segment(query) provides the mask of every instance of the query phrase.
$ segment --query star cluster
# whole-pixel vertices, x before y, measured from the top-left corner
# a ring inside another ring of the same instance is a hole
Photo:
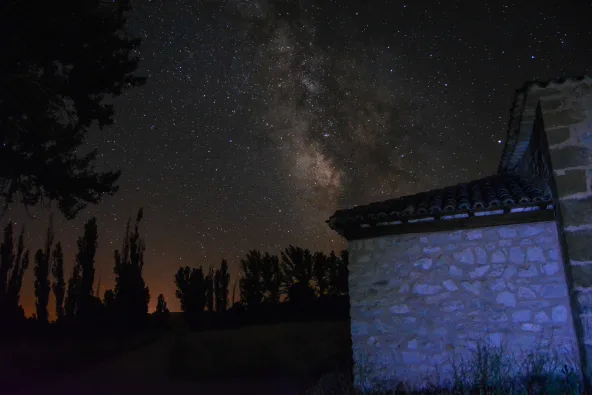
[[[145,0],[137,2],[128,23],[130,31],[142,37],[140,74],[149,76],[148,84],[115,99],[115,125],[106,131],[91,130],[87,145],[100,149],[100,167],[123,170],[120,192],[67,223],[56,213],[56,236],[65,246],[69,267],[73,264],[76,241],[89,217],[97,215],[99,227],[97,274],[101,279],[101,295],[112,283],[113,249],[120,247],[125,221],[144,206],[145,220],[142,229],[147,245],[145,277],[151,290],[153,307],[158,293],[164,293],[173,309],[179,308],[174,298],[173,272],[181,265],[219,265],[222,258],[228,259],[235,274],[239,258],[252,248],[275,252],[289,244],[328,251],[343,248],[346,244],[323,223],[336,209],[449,185],[494,173],[500,156],[514,90],[527,81],[585,74],[590,63],[592,35],[586,16],[592,14],[589,4],[577,9],[544,2],[427,2],[374,1],[370,2],[238,0],[217,1]],[[26,224],[30,248],[41,248],[49,212],[40,210],[38,220],[30,220],[19,207],[10,212],[17,225]],[[28,313],[33,307],[31,269],[22,295]]]

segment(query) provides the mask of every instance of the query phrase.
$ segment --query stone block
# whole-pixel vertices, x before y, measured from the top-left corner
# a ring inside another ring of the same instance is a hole
[[[545,323],[549,321],[549,317],[547,315],[544,311],[540,311],[535,314],[534,321],[537,323]]]
[[[442,283],[444,287],[445,288],[449,291],[453,292],[458,290],[458,287],[453,280],[449,279],[447,280],[446,280]]]
[[[480,230],[471,230],[466,232],[466,236],[467,240],[478,240],[483,238],[483,232]]]
[[[473,282],[469,282],[465,281],[461,283],[461,286],[466,290],[476,295],[480,293],[482,288],[482,284],[481,283],[477,281]]]
[[[537,277],[538,275],[538,270],[535,264],[526,264],[520,266],[518,272],[518,276],[522,278]]]
[[[496,302],[503,305],[507,307],[515,307],[516,305],[516,299],[515,295],[507,291],[504,291],[499,294],[496,298]]]
[[[557,305],[559,306],[555,306],[552,310],[552,319],[554,323],[563,323],[567,322],[569,312],[566,306],[562,305]]]
[[[542,270],[545,275],[550,276],[555,274],[559,272],[560,267],[559,262],[553,261],[549,261],[551,262],[548,262],[542,266]]]
[[[369,326],[368,324],[364,322],[360,322],[352,321],[351,324],[351,334],[354,335],[367,335],[368,333]]]
[[[531,311],[527,310],[521,310],[514,312],[512,315],[512,321],[516,323],[526,322],[530,321],[532,315]]]
[[[506,284],[504,279],[499,278],[495,280],[489,285],[489,289],[492,291],[501,291],[506,289]]]
[[[592,152],[587,147],[571,146],[567,146],[561,148],[551,149],[551,161],[554,169],[556,170],[589,165],[592,161]]]
[[[565,232],[565,240],[566,238],[568,256],[570,260],[581,261],[592,261],[592,230],[580,230],[576,231]]]
[[[575,226],[587,224],[592,224],[592,198],[585,198],[583,199],[568,199],[560,201],[560,207],[565,226]]]
[[[592,287],[592,265],[572,265],[571,270],[575,286],[577,287],[588,288]]]
[[[466,248],[459,252],[455,252],[454,254],[454,258],[458,261],[465,264],[469,264],[470,265],[475,263],[475,258],[473,252],[471,248]]]
[[[474,279],[482,277],[489,271],[490,267],[490,265],[486,265],[475,268],[475,270],[470,272],[469,275],[472,278],[470,279]]]
[[[492,253],[491,260],[491,262],[495,264],[498,263],[502,263],[506,262],[506,255],[504,252],[504,251],[498,249]]]
[[[520,286],[518,289],[518,298],[528,300],[532,300],[536,299],[536,295],[534,291],[533,291],[529,288]]]
[[[476,259],[477,263],[483,265],[487,263],[487,253],[485,249],[481,247],[475,247],[474,251],[476,256]]]
[[[543,262],[545,261],[545,257],[543,251],[543,249],[539,246],[532,246],[527,248],[527,258],[529,262]]]
[[[505,239],[508,238],[513,238],[517,237],[518,233],[517,233],[516,229],[507,226],[503,226],[503,227],[498,228],[498,233],[500,237]]]
[[[525,261],[525,256],[524,252],[521,247],[511,247],[509,257],[511,262],[515,264],[521,264]]]
[[[433,295],[438,293],[443,289],[442,287],[437,285],[423,284],[417,284],[413,286],[413,293],[423,295]]]
[[[585,115],[583,112],[572,109],[566,109],[561,111],[546,113],[543,115],[543,119],[546,130],[551,129],[568,126],[581,122],[585,119]]]
[[[566,141],[570,138],[570,129],[567,127],[563,127],[558,129],[548,130],[547,133],[547,139],[548,143],[550,146],[562,143]]]
[[[578,291],[580,292],[576,292],[576,296],[578,304],[579,313],[582,314],[588,314],[592,313],[592,292],[584,292]]]
[[[573,194],[587,192],[587,181],[586,170],[576,169],[578,170],[567,170],[564,175],[556,175],[556,184],[559,198],[566,196],[573,195]]]
[[[558,298],[567,297],[567,288],[566,284],[544,284],[539,295],[544,298]]]
[[[539,332],[542,330],[542,326],[539,324],[528,323],[525,323],[521,324],[521,329],[525,331],[532,332]]]

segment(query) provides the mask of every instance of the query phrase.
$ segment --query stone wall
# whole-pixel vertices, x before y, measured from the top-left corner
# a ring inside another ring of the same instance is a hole
[[[460,357],[470,358],[479,343],[504,347],[519,358],[538,345],[567,353],[573,359],[578,357],[565,277],[558,242],[555,221],[467,230],[391,236],[350,242],[349,286],[351,303],[351,329],[354,352],[356,384],[362,386],[362,381],[392,383],[404,380],[413,385],[421,385],[426,377],[439,383],[452,378],[452,362],[460,363]]]
[[[592,387],[592,184],[592,79],[586,77],[581,81],[568,81],[561,83],[552,83],[544,87],[533,86],[529,91],[527,98],[527,107],[521,123],[526,124],[534,119],[537,104],[540,100],[545,133],[548,142],[554,177],[559,223],[563,254],[572,297],[572,310],[578,312],[574,316],[580,342],[580,353],[584,357],[582,361],[588,384]]]

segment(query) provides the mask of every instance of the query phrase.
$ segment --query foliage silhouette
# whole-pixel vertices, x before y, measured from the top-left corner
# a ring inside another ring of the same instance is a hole
[[[169,310],[163,294],[159,294],[157,300],[156,313],[163,314],[168,314],[169,312]]]
[[[228,271],[228,265],[227,261],[223,259],[221,263],[220,268],[216,270],[214,278],[215,290],[215,300],[216,304],[215,308],[217,312],[226,312],[228,305],[228,299],[229,291],[230,275]]]
[[[242,272],[242,276],[239,282],[241,301],[246,307],[248,309],[255,309],[261,304],[264,299],[265,293],[265,287],[263,281],[263,256],[261,252],[257,250],[249,250],[245,258],[240,260],[240,265]]]
[[[78,315],[78,307],[80,289],[81,269],[79,265],[75,264],[72,270],[72,274],[68,281],[67,295],[66,297],[64,309],[65,309],[65,316],[71,320]]]
[[[309,250],[291,245],[281,252],[282,262],[282,266],[285,278],[287,291],[289,300],[293,302],[305,305],[311,302],[315,299],[315,293],[310,283],[313,277],[313,256]]]
[[[99,172],[93,167],[97,154],[96,149],[82,156],[78,151],[83,144],[89,127],[95,122],[101,129],[113,123],[113,105],[103,103],[105,98],[118,96],[126,89],[145,84],[146,78],[134,76],[140,58],[134,54],[140,43],[140,39],[131,37],[125,30],[126,14],[130,9],[131,0],[113,2],[68,0],[58,2],[32,1],[19,1],[3,2],[0,6],[0,33],[5,37],[0,44],[2,59],[0,66],[0,197],[3,214],[16,199],[26,208],[48,201],[57,201],[59,210],[69,219],[74,218],[88,203],[97,204],[105,194],[112,195],[119,189],[115,184],[120,176],[119,172]]]
[[[52,286],[55,298],[56,318],[59,321],[64,318],[64,299],[65,295],[64,264],[64,258],[61,243],[57,242],[53,252],[52,261],[52,275],[54,279]]]
[[[188,323],[195,328],[199,327],[203,322],[203,314],[206,304],[206,293],[205,278],[202,267],[194,268],[187,267],[180,267],[175,276],[175,284],[177,288],[175,295],[180,302],[181,308]]]
[[[144,258],[145,244],[139,233],[139,224],[143,217],[143,210],[139,209],[134,227],[134,232],[129,232],[130,220],[127,221],[122,251],[114,250],[114,257],[115,261],[114,270],[115,275],[114,302],[115,313],[119,321],[125,328],[132,329],[136,329],[142,326],[147,315],[148,311],[148,305],[150,298],[149,289],[145,284],[142,274],[144,263]]]
[[[13,225],[10,220],[4,229],[3,241],[0,244],[0,271],[3,273],[0,282],[0,313],[7,324],[13,324],[18,320],[24,320],[24,312],[20,304],[20,292],[22,287],[23,277],[29,265],[29,251],[24,248],[24,226],[22,229],[17,241],[16,254],[14,254]]]
[[[267,303],[276,304],[280,302],[283,279],[278,256],[276,255],[271,255],[266,252],[263,256],[261,262],[262,268],[261,278],[265,292],[265,300]]]
[[[40,323],[45,324],[49,322],[48,312],[47,308],[49,300],[50,288],[49,274],[50,270],[51,254],[54,239],[53,222],[53,218],[51,215],[46,235],[45,246],[43,250],[39,249],[35,255],[35,268],[34,266],[35,281],[34,285],[35,289],[37,319]]]
[[[206,303],[207,309],[210,314],[214,312],[214,291],[215,293],[214,286],[214,279],[215,275],[213,270],[214,269],[210,268],[207,275],[205,276],[204,281],[205,290],[206,298]]]
[[[78,238],[77,242],[78,250],[75,265],[79,268],[80,276],[79,283],[76,287],[77,291],[76,296],[77,315],[84,320],[88,319],[96,313],[94,306],[96,305],[93,294],[93,288],[95,272],[94,264],[95,256],[98,244],[98,234],[96,217],[93,217],[85,223],[83,236]]]

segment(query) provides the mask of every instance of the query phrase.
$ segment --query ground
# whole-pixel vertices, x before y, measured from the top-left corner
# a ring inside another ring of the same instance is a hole
[[[331,323],[296,323],[248,327],[240,329],[197,333],[176,330],[165,334],[155,342],[84,369],[80,372],[62,375],[59,379],[51,379],[19,385],[19,391],[13,390],[9,393],[22,394],[38,393],[38,388],[44,388],[44,393],[59,393],[63,395],[84,393],[90,395],[141,393],[145,395],[171,393],[182,391],[203,395],[218,394],[279,394],[286,395],[302,393],[319,375],[347,361],[351,353],[348,322]]]

